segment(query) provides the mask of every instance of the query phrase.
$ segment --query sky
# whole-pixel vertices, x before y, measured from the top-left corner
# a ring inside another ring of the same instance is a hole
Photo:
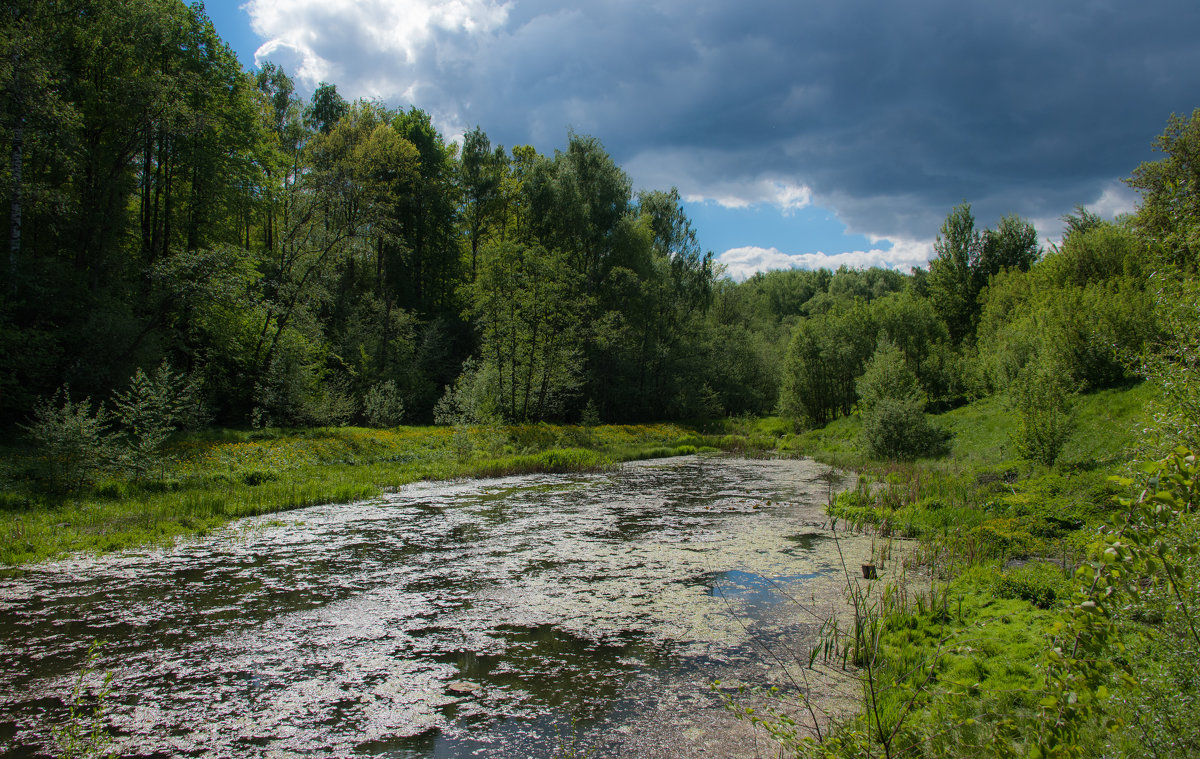
[[[597,137],[638,189],[679,189],[699,238],[736,280],[765,269],[885,266],[905,271],[930,259],[938,228],[955,205],[971,202],[978,228],[993,226],[1007,213],[1033,221],[1046,244],[1059,238],[1062,216],[1079,204],[1107,218],[1134,210],[1138,197],[1121,182],[1141,162],[1157,158],[1151,146],[1172,112],[1188,116],[1200,103],[1200,3],[1193,0],[722,0],[508,0],[208,0],[207,10],[217,29],[249,69],[268,60],[285,68],[303,95],[325,80],[346,98],[379,98],[393,108],[422,107],[450,141],[479,125],[496,145],[530,144],[546,155],[565,147],[570,131]]]

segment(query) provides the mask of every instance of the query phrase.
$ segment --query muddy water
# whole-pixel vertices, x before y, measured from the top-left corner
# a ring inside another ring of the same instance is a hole
[[[572,741],[600,756],[752,756],[765,750],[762,739],[728,716],[708,687],[714,679],[758,681],[769,678],[772,658],[800,650],[822,615],[837,604],[844,581],[836,542],[828,539],[822,508],[832,487],[814,462],[689,457],[632,464],[600,475],[536,476],[410,486],[371,502],[325,506],[240,522],[227,530],[164,551],[123,554],[34,566],[0,582],[0,755],[34,756],[49,749],[49,726],[57,721],[93,638],[106,640],[97,668],[113,673],[110,720],[123,754],[169,756],[551,757]],[[862,547],[840,542],[848,558]]]

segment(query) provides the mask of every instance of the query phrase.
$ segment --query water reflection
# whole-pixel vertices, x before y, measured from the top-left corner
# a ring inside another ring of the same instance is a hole
[[[788,594],[835,593],[840,562],[822,527],[828,482],[812,462],[690,458],[633,464],[614,473],[416,485],[371,502],[313,508],[244,522],[222,533],[166,550],[40,565],[0,583],[0,655],[7,664],[0,676],[0,752],[31,756],[44,743],[92,638],[109,640],[99,667],[115,672],[113,714],[124,753],[146,755],[376,755],[398,757],[489,755],[550,756],[575,719],[581,740],[617,755],[636,756],[649,713],[655,725],[692,737],[672,740],[659,756],[703,756],[719,710],[704,686],[727,669],[752,665],[756,643],[802,632],[808,622],[788,610]]]

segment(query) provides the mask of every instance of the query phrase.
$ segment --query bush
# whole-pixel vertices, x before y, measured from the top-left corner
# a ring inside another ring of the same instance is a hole
[[[1042,545],[1028,530],[1024,521],[1012,518],[1002,517],[989,519],[983,523],[970,529],[966,534],[966,539],[974,545],[971,551],[977,556],[1004,559],[1029,556]]]
[[[883,339],[879,343],[874,355],[857,383],[863,427],[862,435],[866,448],[873,457],[895,459],[909,459],[932,453],[943,447],[947,437],[945,433],[931,424],[924,413],[925,403],[915,376],[907,366],[902,352],[889,340]]]
[[[93,478],[107,466],[112,454],[111,438],[108,433],[110,418],[101,406],[93,410],[89,397],[73,402],[68,386],[64,385],[49,399],[44,399],[36,404],[30,424],[22,425],[39,454],[33,473],[38,483],[48,491],[58,493],[73,493],[92,482]]]
[[[1064,576],[1063,570],[1055,565],[1042,562],[1032,562],[1019,567],[1005,570],[1001,575],[995,586],[995,592],[999,597],[1025,600],[1044,610],[1050,608],[1060,599],[1069,596],[1071,588],[1070,582]]]
[[[586,427],[592,427],[599,426],[602,422],[597,405],[593,399],[589,399],[581,413],[580,424]]]
[[[397,426],[401,423],[405,409],[399,392],[393,379],[375,384],[364,396],[364,415],[369,426],[380,428],[388,428]]]
[[[554,449],[542,452],[537,458],[543,472],[560,473],[596,470],[601,469],[609,465],[609,460],[600,454],[586,449],[572,448],[568,449]]]
[[[1069,375],[1056,360],[1039,356],[1021,371],[1010,390],[1010,397],[1019,418],[1013,441],[1020,455],[1027,460],[1050,466],[1054,463],[1074,428],[1073,402],[1075,395]]]
[[[129,387],[125,392],[114,395],[113,402],[124,431],[122,458],[132,471],[135,479],[140,479],[148,469],[162,464],[162,447],[170,435],[183,420],[193,413],[197,405],[198,382],[173,372],[165,360],[151,376],[139,367],[131,378]]]
[[[478,365],[472,358],[463,363],[462,371],[452,386],[448,384],[442,397],[434,407],[434,422],[439,425],[480,424],[490,424],[498,419],[495,400],[498,382],[494,368]]]

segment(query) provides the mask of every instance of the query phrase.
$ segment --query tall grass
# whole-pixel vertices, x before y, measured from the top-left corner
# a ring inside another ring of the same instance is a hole
[[[203,533],[238,518],[320,504],[362,500],[414,481],[499,476],[540,472],[582,472],[603,470],[620,461],[695,452],[695,443],[706,441],[687,428],[667,424],[582,427],[541,424],[506,427],[404,427],[388,430],[344,428],[241,430],[209,430],[177,438],[169,447],[169,462],[159,479],[134,480],[113,474],[70,499],[55,499],[22,476],[23,465],[34,453],[16,447],[4,450],[8,473],[0,499],[0,562],[10,566],[79,551],[104,551],[167,543],[183,535]]]

